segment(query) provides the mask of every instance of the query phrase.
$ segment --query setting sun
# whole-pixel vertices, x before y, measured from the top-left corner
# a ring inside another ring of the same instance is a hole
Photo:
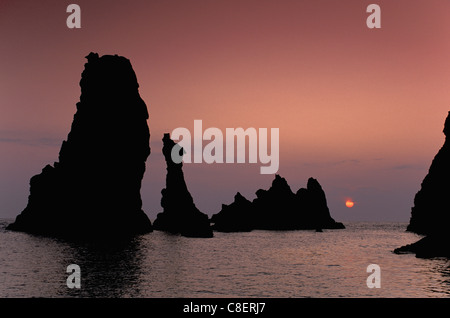
[[[345,204],[348,208],[350,208],[354,206],[354,202],[352,200],[348,199]]]

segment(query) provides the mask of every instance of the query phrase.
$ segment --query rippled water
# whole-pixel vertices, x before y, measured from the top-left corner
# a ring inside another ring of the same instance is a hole
[[[310,231],[289,231],[285,232],[255,231],[247,233],[216,233],[214,238],[206,239],[186,238],[157,231],[137,238],[123,246],[111,246],[108,250],[71,244],[53,239],[6,231],[4,227],[13,220],[0,220],[0,297],[283,297],[448,297],[450,293],[450,263],[445,259],[422,260],[412,255],[398,255],[391,253],[394,248],[419,240],[419,236],[405,232],[406,224],[388,223],[346,223],[346,230],[325,230],[321,233]],[[78,264],[81,269],[81,289],[69,289],[66,284],[67,274],[66,269],[69,264]],[[367,288],[366,281],[369,275],[366,271],[368,264],[378,264],[381,269],[381,288]]]

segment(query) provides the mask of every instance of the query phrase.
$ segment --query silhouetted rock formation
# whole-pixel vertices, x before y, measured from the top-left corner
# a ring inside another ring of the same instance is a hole
[[[444,125],[445,142],[433,160],[428,173],[421,184],[421,188],[415,196],[414,201],[414,206],[411,211],[411,217],[407,230],[422,235],[427,235],[427,237],[418,242],[395,250],[396,253],[408,252],[412,252],[421,257],[444,256],[450,256],[450,234],[447,234],[450,221],[450,145],[449,137],[450,131],[450,111]]]
[[[150,232],[152,228],[150,220],[142,210],[142,203],[140,193],[141,182],[145,169],[145,162],[150,153],[149,141],[150,135],[147,123],[148,113],[146,105],[139,95],[137,79],[129,60],[123,57],[107,55],[100,57],[96,54],[90,53],[80,82],[81,94],[67,141],[63,141],[59,156],[59,161],[45,167],[40,174],[31,178],[28,206],[7,229],[72,239],[87,239],[128,236]]]
[[[285,179],[276,175],[269,190],[265,190],[259,189],[256,193],[257,197],[251,203],[238,193],[235,197],[235,202],[228,206],[224,205],[219,213],[212,216],[211,221],[215,230],[228,232],[237,231],[248,231],[253,229],[274,230],[290,230],[313,229],[320,231],[322,229],[342,229],[346,227],[343,224],[335,221],[330,215],[324,191],[316,179],[310,178],[306,189],[299,189],[295,195]]]
[[[298,204],[300,207],[300,211],[303,211],[303,215],[299,221],[308,224],[308,229],[313,227],[317,230],[324,229],[344,229],[345,227],[341,222],[337,222],[331,217],[327,202],[325,193],[317,180],[313,178],[309,178],[308,180],[306,189],[302,188],[297,191],[296,195]]]
[[[213,229],[217,231],[226,232],[243,232],[250,231],[254,229],[254,224],[253,220],[254,216],[252,203],[244,197],[238,192],[234,198],[234,202],[229,205],[222,204],[222,209],[219,213],[212,216],[210,222],[214,224]]]
[[[182,162],[176,163],[172,160],[171,151],[175,147],[174,151],[178,151],[180,155],[183,155],[183,149],[171,139],[169,134],[164,134],[162,151],[166,161],[167,167],[166,188],[161,191],[162,195],[161,204],[163,208],[163,212],[159,213],[153,225],[155,230],[166,231],[175,234],[179,234],[189,237],[212,237],[213,233],[207,215],[199,211],[195,205],[193,199],[186,186],[182,169]]]
[[[421,188],[415,196],[414,201],[414,206],[411,211],[411,218],[407,230],[413,232],[426,235],[436,233],[443,233],[448,227],[450,223],[450,155],[450,142],[449,138],[450,130],[450,112],[446,120],[443,131],[446,137],[444,144],[433,160],[428,173],[421,184]]]
[[[450,257],[450,234],[431,234],[425,237],[414,243],[403,246],[394,250],[394,253],[399,254],[413,253],[419,258]]]

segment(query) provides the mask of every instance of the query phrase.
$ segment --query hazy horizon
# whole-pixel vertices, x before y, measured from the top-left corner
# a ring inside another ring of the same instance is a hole
[[[68,29],[66,7],[72,2],[50,1],[35,2],[7,0],[0,2],[0,35],[3,45],[0,55],[0,148],[0,218],[14,218],[26,207],[29,191],[29,180],[47,165],[57,161],[62,141],[67,138],[80,96],[79,83],[87,55],[93,51],[100,55],[117,54],[130,59],[140,85],[140,94],[147,105],[150,117],[151,149],[141,189],[144,210],[152,221],[160,211],[161,190],[165,187],[166,166],[161,152],[163,135],[181,126],[193,131],[194,120],[202,119],[204,128],[280,128],[280,167],[277,173],[286,179],[294,192],[305,186],[309,177],[315,177],[324,189],[332,217],[337,221],[395,221],[408,222],[415,195],[434,157],[444,142],[443,126],[450,107],[450,65],[447,61],[450,51],[450,21],[447,17],[450,3],[438,0],[426,1],[325,1],[266,0],[218,1],[96,1],[75,1],[81,8],[81,29]],[[183,164],[185,180],[198,208],[209,215],[219,212],[222,204],[230,204],[238,191],[249,200],[254,199],[256,190],[269,188],[275,175],[261,175],[259,164]],[[381,6],[382,29],[368,29],[366,8],[372,2]],[[345,201],[349,198],[355,201],[353,208],[346,208]]]

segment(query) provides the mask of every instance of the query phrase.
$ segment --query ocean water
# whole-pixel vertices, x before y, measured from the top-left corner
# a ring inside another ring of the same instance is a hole
[[[215,233],[214,239],[186,238],[157,231],[141,236],[122,246],[112,246],[101,248],[78,245],[49,238],[7,231],[4,227],[14,220],[0,220],[0,297],[107,297],[168,297],[194,298],[201,297],[265,297],[269,298],[306,297],[324,298],[333,297],[375,297],[379,298],[406,297],[450,297],[450,262],[446,259],[418,259],[413,254],[397,255],[392,252],[395,248],[418,240],[420,236],[405,232],[406,223],[345,223],[346,230],[325,230],[320,233],[313,231],[287,231],[283,232],[259,231],[244,233]],[[67,279],[70,274],[65,271],[70,264],[79,264],[81,272],[81,288],[68,288]],[[369,264],[377,264],[380,268],[380,288],[367,288],[367,279],[371,273],[366,272]]]

